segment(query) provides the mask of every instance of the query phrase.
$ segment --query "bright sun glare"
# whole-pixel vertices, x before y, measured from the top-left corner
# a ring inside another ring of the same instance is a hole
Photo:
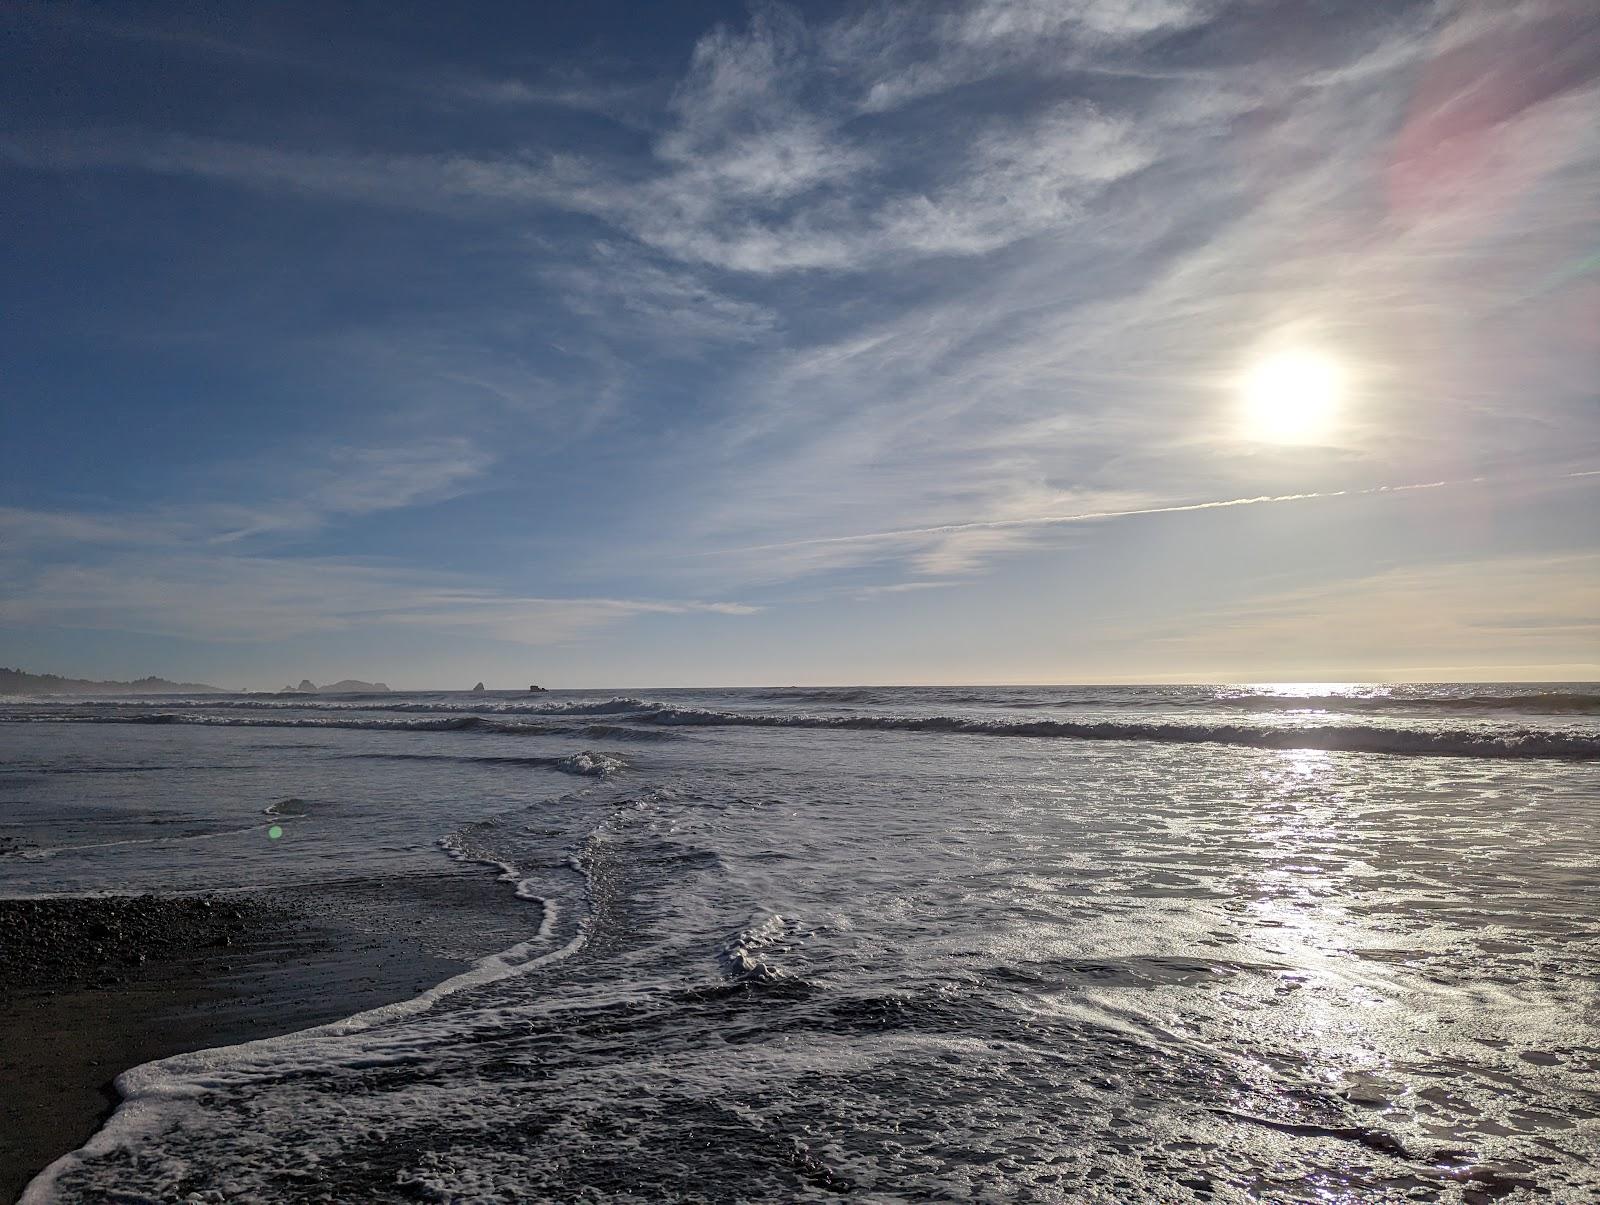
[[[1287,348],[1266,355],[1247,370],[1242,379],[1244,433],[1249,439],[1286,444],[1314,442],[1327,433],[1335,418],[1343,395],[1344,375],[1338,362],[1326,353],[1312,348]]]

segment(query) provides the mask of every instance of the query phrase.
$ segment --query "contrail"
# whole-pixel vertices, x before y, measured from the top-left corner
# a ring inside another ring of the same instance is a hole
[[[1328,491],[1256,496],[1131,509],[1090,511],[1019,518],[972,521],[835,536],[819,537],[722,550],[729,553],[779,550],[800,547],[860,543],[984,530],[999,530],[1061,525],[1118,518],[1177,513],[1339,497],[1354,497],[1428,490],[1485,483],[1494,479],[1481,477]],[[1561,473],[1559,478],[1576,478],[1600,475],[1600,469]]]

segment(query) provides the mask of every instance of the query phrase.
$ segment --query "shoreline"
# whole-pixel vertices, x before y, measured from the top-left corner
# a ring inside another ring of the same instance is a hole
[[[0,1203],[14,1202],[39,1171],[89,1140],[121,1103],[113,1081],[132,1067],[178,1054],[287,1034],[419,995],[465,969],[476,959],[529,937],[538,920],[509,910],[506,886],[482,874],[451,870],[392,880],[364,878],[213,894],[166,894],[0,899]]]

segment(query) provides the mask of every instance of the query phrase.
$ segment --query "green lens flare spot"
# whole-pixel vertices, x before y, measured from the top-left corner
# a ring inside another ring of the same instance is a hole
[[[267,834],[270,840],[276,841],[282,837],[284,831],[281,826],[274,824],[267,830]]]

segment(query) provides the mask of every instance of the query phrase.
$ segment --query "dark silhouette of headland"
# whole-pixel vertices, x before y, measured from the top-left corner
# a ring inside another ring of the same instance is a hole
[[[0,694],[38,695],[43,694],[149,694],[172,693],[226,693],[225,689],[205,684],[181,682],[150,676],[129,681],[105,681],[68,678],[53,674],[35,674],[18,669],[0,668]]]

